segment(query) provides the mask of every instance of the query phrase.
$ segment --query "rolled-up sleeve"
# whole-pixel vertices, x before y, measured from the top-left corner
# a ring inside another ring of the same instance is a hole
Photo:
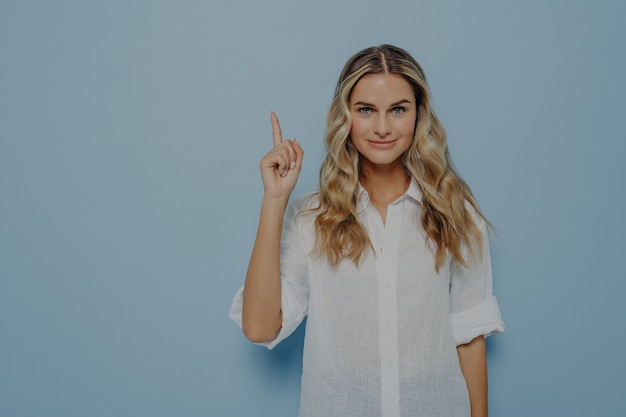
[[[500,333],[505,329],[497,301],[492,291],[492,275],[491,262],[486,224],[482,219],[474,217],[483,234],[483,242],[482,253],[475,252],[475,256],[468,256],[468,251],[464,251],[467,267],[453,262],[451,273],[450,290],[450,308],[452,331],[456,346],[464,344],[481,335],[488,336],[493,333]]]
[[[304,248],[302,236],[302,229],[297,215],[302,204],[302,198],[288,206],[285,214],[281,239],[281,251],[280,256],[281,268],[281,297],[282,323],[281,329],[272,341],[257,344],[272,349],[296,330],[308,312],[308,273],[307,254]],[[238,326],[242,326],[243,285],[236,293],[229,312],[229,316]]]

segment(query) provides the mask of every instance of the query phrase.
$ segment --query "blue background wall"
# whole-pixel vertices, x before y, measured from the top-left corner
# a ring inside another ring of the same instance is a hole
[[[211,1],[1,2],[0,15],[0,416],[294,416],[297,410],[303,331],[271,352],[248,343],[226,316],[233,294],[242,283],[255,232],[261,193],[258,160],[271,146],[269,110],[279,113],[286,137],[298,136],[308,153],[296,194],[315,188],[326,110],[341,66],[351,54],[366,46],[388,42],[407,48],[423,64],[431,85],[435,108],[448,130],[452,156],[500,234],[493,242],[495,289],[508,330],[488,340],[492,416],[625,416],[626,328],[623,301],[626,285],[624,266],[626,147],[623,119],[626,109],[626,3],[619,1],[400,1],[389,3],[367,0],[298,2],[273,0],[262,2]]]

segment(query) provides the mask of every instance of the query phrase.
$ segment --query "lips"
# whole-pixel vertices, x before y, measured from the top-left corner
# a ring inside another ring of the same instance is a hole
[[[393,140],[385,141],[374,141],[372,140],[368,141],[370,145],[376,148],[381,149],[387,149],[393,147],[394,145],[397,141],[397,139]]]

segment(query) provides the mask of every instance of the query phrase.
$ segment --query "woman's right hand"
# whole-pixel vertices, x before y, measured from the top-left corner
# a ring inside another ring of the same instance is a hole
[[[273,199],[288,199],[297,182],[297,179],[302,167],[303,151],[297,139],[291,140],[283,140],[279,121],[275,113],[271,112],[272,131],[274,148],[264,156],[260,162],[260,169],[264,187],[265,197]]]
[[[244,288],[242,306],[242,328],[246,336],[255,343],[266,342],[275,338],[282,325],[281,296],[280,246],[282,233],[283,218],[289,197],[295,186],[302,166],[303,151],[297,140],[283,140],[279,121],[275,114],[271,113],[274,148],[260,160],[260,167],[264,188],[264,195],[261,207],[258,230],[249,265]]]

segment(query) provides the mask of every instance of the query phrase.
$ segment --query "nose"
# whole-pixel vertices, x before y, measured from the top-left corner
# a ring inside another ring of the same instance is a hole
[[[383,138],[391,133],[391,126],[390,122],[385,114],[379,114],[374,123],[374,133],[380,137]]]

